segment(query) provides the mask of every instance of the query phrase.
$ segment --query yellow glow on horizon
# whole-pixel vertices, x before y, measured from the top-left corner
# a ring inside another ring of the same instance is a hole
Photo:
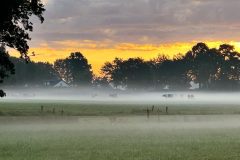
[[[30,56],[31,60],[38,62],[46,62],[53,63],[56,59],[60,59],[68,57],[72,52],[81,52],[88,60],[92,67],[94,74],[100,75],[100,69],[104,64],[104,63],[108,61],[113,61],[117,57],[124,59],[132,58],[136,57],[140,57],[146,60],[152,59],[156,57],[160,54],[164,54],[172,57],[177,54],[180,53],[184,54],[192,48],[197,42],[177,43],[166,43],[158,45],[148,44],[140,44],[124,43],[115,45],[111,45],[107,42],[100,43],[100,42],[85,41],[81,43],[74,41],[62,41],[60,42],[56,42],[55,47],[51,47],[46,44],[42,44],[37,48],[31,48],[29,52],[30,54],[34,51],[36,55],[31,57]],[[211,48],[218,48],[222,44],[227,43],[235,46],[236,51],[240,51],[240,42],[234,42],[216,41],[214,42],[205,42]],[[14,50],[10,50],[10,55],[14,56],[19,57],[19,53]]]

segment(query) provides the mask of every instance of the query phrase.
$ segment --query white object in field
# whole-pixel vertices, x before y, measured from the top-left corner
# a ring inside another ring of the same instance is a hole
[[[69,88],[70,86],[66,83],[67,82],[62,81],[58,82],[55,86],[54,84],[54,88]]]
[[[196,83],[192,81],[190,83],[191,87],[188,89],[192,90],[199,89],[199,83]]]

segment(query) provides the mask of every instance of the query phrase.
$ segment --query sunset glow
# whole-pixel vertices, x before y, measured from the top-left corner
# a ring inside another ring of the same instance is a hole
[[[30,56],[31,60],[38,62],[46,62],[53,63],[57,59],[65,58],[70,55],[71,52],[76,52],[80,51],[89,61],[92,66],[94,74],[99,75],[100,73],[100,69],[105,62],[115,60],[113,59],[117,57],[125,59],[137,57],[140,57],[146,60],[149,60],[154,58],[161,54],[168,55],[171,59],[175,55],[179,53],[184,54],[192,48],[197,42],[175,43],[167,43],[158,45],[144,44],[138,44],[124,43],[116,45],[108,44],[110,43],[104,42],[100,43],[89,41],[78,42],[74,41],[63,41],[61,42],[55,42],[54,44],[61,47],[56,48],[43,44],[38,48],[30,48],[29,56],[34,51],[37,56]],[[234,45],[236,50],[240,52],[240,42],[217,41],[215,42],[206,42],[210,48],[214,47],[218,48],[220,44],[226,43]],[[14,56],[19,57],[19,53],[11,49],[10,53]]]

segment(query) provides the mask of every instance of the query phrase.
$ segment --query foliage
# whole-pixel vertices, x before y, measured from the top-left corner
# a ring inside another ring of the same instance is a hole
[[[93,87],[98,88],[104,88],[105,89],[110,87],[110,85],[108,79],[105,77],[99,77],[95,76],[93,79]]]
[[[43,13],[45,11],[43,3],[39,0],[1,0],[0,21],[0,45],[5,48],[5,46],[16,49],[20,52],[21,57],[27,61],[29,61],[27,54],[29,47],[27,43],[30,39],[29,32],[33,31],[33,24],[30,20],[30,16],[35,15],[41,20],[39,21],[44,22]],[[1,74],[0,77],[0,82],[3,82],[3,79],[9,75],[9,72],[13,74],[14,67],[12,62],[10,62],[8,54],[3,50],[1,50],[0,61]],[[0,97],[5,96],[5,93],[0,89]]]
[[[51,80],[55,80],[59,78],[55,70],[54,70],[52,65],[48,63],[44,63],[40,62],[36,63],[31,61],[29,61],[26,65],[25,60],[11,57],[10,59],[13,63],[16,69],[15,72],[15,74],[9,77],[4,81],[4,85],[17,86],[22,86],[26,85],[35,86],[40,86],[44,85],[45,82]]]
[[[106,76],[111,83],[112,81],[115,86],[116,87],[120,86],[124,86],[132,89],[149,87],[146,85],[152,83],[151,64],[147,62],[140,58],[131,58],[127,60],[124,60],[117,58],[112,62],[114,63],[107,62],[102,68],[102,73],[106,75]]]
[[[33,24],[30,20],[31,15],[36,15],[40,20],[42,22],[44,21],[43,14],[44,10],[45,12],[44,6],[41,1],[42,0],[3,0],[1,4],[0,29],[0,43],[16,49],[20,52],[22,57],[26,59],[28,59],[27,54],[29,47],[27,43],[27,41],[31,39],[30,38],[28,31],[33,31]]]
[[[161,89],[168,88],[173,90],[186,89],[190,88],[190,82],[193,81],[199,84],[200,89],[229,89],[234,90],[239,88],[240,72],[240,53],[236,52],[233,46],[226,44],[221,45],[219,49],[213,48],[209,48],[206,44],[202,43],[198,43],[189,51],[185,55],[179,54],[175,56],[171,59],[164,55],[160,55],[156,58],[149,61],[145,61],[140,58],[131,58],[127,60],[124,60],[117,58],[112,62],[107,62],[101,69],[104,76],[106,78],[116,86],[126,86],[129,88],[139,88]]]
[[[2,83],[4,78],[7,77],[9,77],[10,74],[14,74],[15,72],[13,63],[9,60],[9,55],[7,51],[6,51],[4,47],[0,47],[0,83]],[[0,92],[0,97],[4,97],[6,95],[1,89]]]
[[[68,57],[69,58],[56,60],[54,64],[54,68],[61,78],[67,82],[68,83],[74,85],[90,85],[92,81],[93,76],[92,73],[91,65],[88,64],[88,60],[79,52],[74,52],[76,53],[70,53],[72,54]]]

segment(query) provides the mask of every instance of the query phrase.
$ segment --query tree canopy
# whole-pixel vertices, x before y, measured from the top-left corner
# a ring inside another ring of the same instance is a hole
[[[43,13],[45,11],[43,3],[39,0],[1,0],[0,21],[0,44],[3,48],[6,46],[13,48],[19,51],[21,57],[27,61],[29,61],[29,57],[27,56],[28,48],[29,50],[28,42],[30,39],[29,32],[33,31],[33,24],[30,20],[31,15],[35,15],[41,20],[39,21],[44,22]],[[2,49],[0,54],[1,81],[11,73],[11,74],[15,73],[13,71],[14,65],[10,62],[8,54],[5,50]],[[0,96],[4,96],[6,94],[2,91],[0,91]]]
[[[7,78],[10,74],[14,74],[15,72],[14,68],[14,64],[10,61],[8,52],[7,52],[3,46],[0,46],[0,82],[1,84],[6,76]],[[6,95],[1,89],[0,92],[0,97],[4,97]]]
[[[76,53],[71,53],[70,56],[65,59],[60,59],[55,61],[54,65],[54,69],[56,70],[60,77],[68,83],[74,85],[90,85],[92,81],[93,76],[92,71],[91,65],[89,63],[88,65],[88,60],[79,52],[74,52]]]
[[[31,39],[30,38],[28,31],[33,31],[33,24],[30,20],[31,15],[36,15],[40,20],[42,22],[44,21],[43,14],[44,10],[45,11],[43,3],[39,0],[4,0],[1,2],[0,31],[0,43],[10,47],[18,50],[23,58],[28,59],[27,53],[29,48],[27,41]]]
[[[10,59],[13,64],[14,64],[15,68],[15,74],[6,78],[4,81],[4,85],[13,86],[24,86],[26,85],[30,87],[39,86],[43,86],[46,82],[59,79],[57,72],[53,69],[53,65],[52,65],[48,63],[38,62],[36,63],[32,61],[29,61],[27,64],[23,59],[11,57]]]
[[[221,45],[218,49],[214,48],[210,48],[204,43],[198,43],[189,51],[184,55],[179,54],[171,58],[164,55],[160,55],[156,58],[149,61],[145,61],[139,58],[124,60],[117,58],[112,62],[106,62],[102,69],[102,74],[107,78],[109,82],[114,84],[115,87],[120,86],[124,86],[130,88],[143,88],[160,89],[167,88],[175,90],[184,89],[188,89],[190,86],[190,82],[192,81],[199,84],[199,89],[203,90],[210,89],[229,89],[234,90],[239,88],[240,72],[240,53],[236,52],[233,46],[226,44]]]

